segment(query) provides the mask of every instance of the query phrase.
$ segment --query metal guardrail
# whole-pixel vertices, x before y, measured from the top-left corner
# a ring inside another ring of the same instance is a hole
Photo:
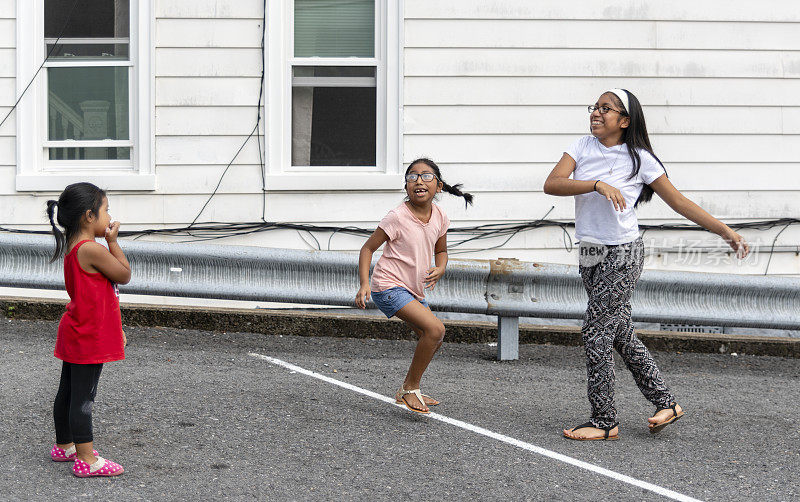
[[[165,242],[119,241],[134,270],[131,283],[120,287],[121,292],[134,294],[351,306],[358,288],[357,255],[353,253]],[[518,317],[571,319],[582,319],[586,304],[586,295],[576,266],[522,262],[513,259],[481,260],[452,259],[444,276],[427,298],[433,310],[498,315],[498,358],[504,360],[518,358]],[[792,278],[654,271],[644,271],[633,298],[633,316],[636,321],[784,329],[800,329],[800,280]],[[45,289],[63,289],[63,262],[48,263],[53,247],[53,237],[0,234],[0,286]]]

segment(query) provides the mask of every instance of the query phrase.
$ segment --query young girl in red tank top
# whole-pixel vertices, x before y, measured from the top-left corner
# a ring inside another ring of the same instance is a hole
[[[112,222],[108,210],[108,200],[105,191],[89,183],[76,183],[66,187],[57,201],[47,201],[47,212],[56,242],[56,248],[51,262],[64,254],[64,272],[65,284],[70,300],[59,324],[54,355],[63,361],[59,388],[54,403],[53,413],[57,443],[51,448],[51,459],[62,462],[73,461],[73,474],[79,477],[112,476],[122,474],[123,466],[99,456],[93,448],[92,408],[103,363],[125,359],[124,348],[127,342],[122,326],[116,284],[126,284],[131,278],[130,266],[117,241],[120,223]],[[109,249],[94,241],[96,237],[105,237]],[[66,232],[59,231],[56,221]]]

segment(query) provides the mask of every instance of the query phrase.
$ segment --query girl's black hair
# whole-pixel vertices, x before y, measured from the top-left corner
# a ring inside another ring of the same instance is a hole
[[[79,233],[81,226],[81,220],[87,211],[91,211],[92,214],[97,215],[106,195],[105,191],[90,183],[83,182],[68,185],[57,200],[48,200],[46,212],[51,224],[56,243],[56,247],[50,262],[54,261],[66,252],[67,244]],[[58,210],[56,219],[59,225],[65,229],[65,234],[60,231],[54,220],[54,213],[57,205]]]
[[[628,101],[630,106],[630,110],[626,110],[624,105],[620,99],[612,93],[611,94],[615,103],[624,112],[623,116],[629,117],[629,124],[627,128],[623,129],[622,141],[627,145],[628,150],[633,166],[633,170],[629,179],[634,178],[640,171],[641,161],[638,149],[644,150],[654,157],[657,162],[665,169],[663,164],[653,151],[651,146],[646,127],[643,111],[640,102],[631,92],[626,89],[621,89],[628,94]],[[652,199],[653,194],[653,190],[649,185],[645,184],[640,195],[634,205],[635,208],[640,204],[648,202]]]
[[[465,206],[472,204],[473,200],[472,194],[461,191],[462,184],[450,185],[443,180],[439,168],[431,159],[425,158],[418,158],[410,163],[406,170],[405,174],[407,175],[415,164],[421,163],[431,168],[434,172],[438,181],[442,183],[444,191],[453,195],[464,198],[465,202]]]

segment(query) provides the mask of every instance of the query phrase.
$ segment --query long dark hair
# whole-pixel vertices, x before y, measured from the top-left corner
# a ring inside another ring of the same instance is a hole
[[[448,193],[459,197],[463,197],[465,201],[465,206],[471,205],[473,202],[473,198],[472,194],[460,191],[462,184],[450,185],[443,180],[438,166],[431,159],[425,158],[418,158],[410,163],[406,170],[405,175],[407,175],[415,164],[421,163],[431,168],[434,172],[438,181],[442,183],[444,191]]]
[[[57,200],[48,200],[46,212],[51,224],[56,243],[56,247],[50,262],[54,261],[66,252],[67,244],[79,233],[81,226],[81,221],[87,210],[97,216],[100,208],[106,195],[105,191],[90,183],[83,182],[68,185]],[[65,234],[61,232],[55,222],[65,229]],[[57,206],[57,215],[54,221],[54,214]]]
[[[638,150],[644,150],[654,157],[657,162],[666,170],[663,164],[653,151],[647,132],[643,111],[640,103],[636,96],[626,89],[621,89],[628,94],[628,101],[631,109],[627,110],[621,100],[614,93],[609,93],[617,106],[624,111],[623,116],[629,117],[629,123],[628,127],[623,129],[622,141],[627,145],[628,150],[633,166],[633,170],[629,178],[634,178],[639,172],[641,164],[640,156]],[[640,204],[649,202],[652,198],[654,191],[649,185],[645,184],[637,200],[634,205],[636,208]]]

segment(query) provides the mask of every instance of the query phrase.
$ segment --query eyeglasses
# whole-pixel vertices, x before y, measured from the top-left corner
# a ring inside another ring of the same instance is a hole
[[[427,172],[419,174],[415,173],[410,173],[405,176],[406,182],[413,182],[417,181],[420,176],[423,181],[428,182],[432,181],[436,178],[436,174]]]
[[[599,106],[600,107],[593,105],[589,105],[587,108],[589,113],[593,113],[595,110],[599,110],[601,114],[606,115],[609,111],[613,111],[621,115],[624,113],[609,107],[605,105]]]

